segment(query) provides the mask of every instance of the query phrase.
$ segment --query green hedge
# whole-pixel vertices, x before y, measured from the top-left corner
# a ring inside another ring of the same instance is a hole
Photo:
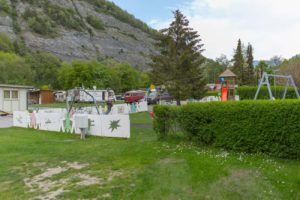
[[[256,92],[258,88],[257,86],[242,86],[237,89],[238,96],[239,95],[241,100],[253,100],[255,96]],[[277,87],[272,86],[271,88],[273,96],[277,99],[282,99],[283,97],[285,87],[283,86],[275,86]],[[263,86],[260,91],[258,98],[259,99],[270,99],[268,91],[268,88],[265,86]],[[286,99],[296,99],[297,97],[295,91],[293,87],[289,87],[288,90],[286,97]]]
[[[201,145],[209,145],[242,152],[257,153],[262,152],[274,156],[284,158],[300,159],[300,101],[296,100],[287,100],[283,101],[250,101],[230,102],[222,103],[218,102],[214,103],[202,103],[190,104],[180,107],[157,106],[153,109],[155,113],[154,128],[161,138],[174,133],[173,127],[177,127],[175,131],[178,130],[183,131],[190,139],[194,139]]]
[[[204,96],[219,96],[219,93],[222,91],[218,90],[216,91],[207,91]]]

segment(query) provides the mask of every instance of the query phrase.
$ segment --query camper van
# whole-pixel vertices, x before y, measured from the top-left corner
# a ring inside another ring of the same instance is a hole
[[[138,91],[129,91],[125,93],[124,100],[125,103],[129,103],[138,102],[144,99],[145,99],[146,93],[147,92],[140,90],[136,90]]]
[[[79,102],[93,102],[94,100],[97,102],[105,102],[109,100],[111,100],[115,101],[116,99],[115,94],[113,90],[87,90],[77,89],[73,89],[68,91],[68,98],[69,100],[74,99],[74,101]]]

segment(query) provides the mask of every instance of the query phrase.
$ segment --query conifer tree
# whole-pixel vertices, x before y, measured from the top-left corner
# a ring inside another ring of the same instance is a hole
[[[233,59],[234,64],[233,65],[233,70],[234,72],[237,76],[238,82],[239,84],[243,84],[244,76],[244,61],[243,52],[242,43],[240,39],[238,41],[237,49],[236,47],[235,53]]]
[[[173,97],[177,101],[177,105],[180,105],[180,101],[189,98],[199,98],[204,92],[205,81],[204,80],[204,74],[203,70],[200,66],[204,63],[204,58],[201,54],[203,46],[200,37],[196,31],[189,27],[189,22],[179,9],[174,12],[174,20],[169,27],[160,31],[161,35],[158,45],[161,50],[159,55],[152,56],[153,63],[152,64],[152,80],[157,84],[164,85]]]
[[[246,56],[247,58],[246,62],[247,66],[246,73],[246,77],[245,81],[246,80],[245,84],[254,84],[254,79],[255,81],[254,74],[254,67],[253,63],[254,59],[253,54],[253,48],[251,44],[249,44],[247,48]]]

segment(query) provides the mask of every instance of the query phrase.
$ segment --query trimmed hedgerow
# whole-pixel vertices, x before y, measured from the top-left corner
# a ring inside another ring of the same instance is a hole
[[[170,135],[175,134],[176,134],[177,129],[178,125],[178,113],[179,109],[176,108],[178,107],[164,106],[155,106],[154,108],[154,112],[156,116],[154,122],[154,130],[157,132],[160,139],[163,139]]]
[[[237,89],[238,96],[239,95],[241,100],[253,100],[255,96],[256,92],[258,88],[257,86],[242,86]],[[277,87],[272,86],[271,88],[273,96],[277,99],[282,99],[283,97],[284,92],[285,88],[284,86],[275,86]],[[258,98],[259,99],[270,99],[268,89],[266,86],[262,86]],[[287,92],[286,99],[296,99],[297,97],[295,91],[293,87],[289,87]]]
[[[189,138],[194,139],[201,145],[210,145],[236,151],[252,153],[258,153],[260,152],[274,156],[284,158],[300,159],[300,101],[294,100],[286,100],[284,101],[246,101],[222,103],[218,103],[191,104],[180,107],[171,108],[166,106],[159,106],[155,107],[155,117],[154,126],[157,133],[161,136],[165,137],[172,132],[171,128],[175,123]]]

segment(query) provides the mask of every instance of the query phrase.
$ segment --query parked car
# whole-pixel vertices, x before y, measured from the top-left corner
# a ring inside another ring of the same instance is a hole
[[[168,101],[173,101],[173,99],[169,94],[168,92],[164,92],[161,94],[160,94],[156,92],[151,92],[147,98],[148,105],[149,104],[156,104],[160,101],[165,101],[170,102]]]
[[[119,100],[124,100],[124,94],[119,94],[117,95],[116,96],[116,100],[121,101]]]
[[[125,93],[124,99],[125,103],[130,103],[137,102],[145,98],[146,94],[145,91],[139,90],[135,91],[129,91]]]

